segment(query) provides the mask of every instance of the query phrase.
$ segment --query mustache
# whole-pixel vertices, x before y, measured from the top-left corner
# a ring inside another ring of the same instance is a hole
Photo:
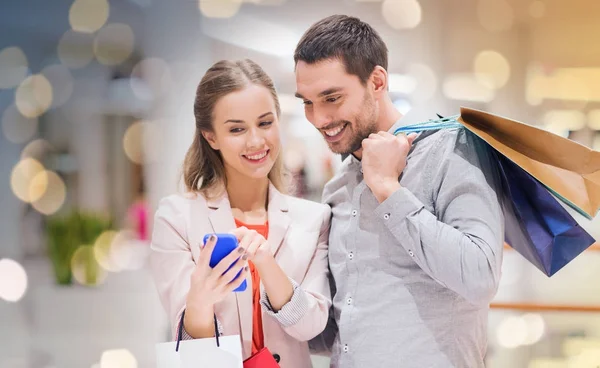
[[[324,127],[320,128],[321,131],[323,131],[338,127],[342,125],[349,124],[350,124],[350,122],[345,120],[343,120],[339,121],[333,122]]]

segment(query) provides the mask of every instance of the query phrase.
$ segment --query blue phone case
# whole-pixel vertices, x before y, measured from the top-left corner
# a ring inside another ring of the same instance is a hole
[[[217,237],[217,242],[211,256],[209,263],[210,267],[214,268],[220,261],[237,248],[238,244],[237,238],[231,234],[215,234]],[[247,286],[247,282],[245,279],[240,286],[233,291],[236,292],[242,292],[246,290]],[[207,241],[211,234],[206,234],[203,241],[205,245]],[[236,277],[242,272],[241,270]],[[228,271],[232,265],[226,270]]]

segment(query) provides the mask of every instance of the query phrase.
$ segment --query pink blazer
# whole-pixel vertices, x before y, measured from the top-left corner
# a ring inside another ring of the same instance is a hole
[[[326,326],[331,300],[328,278],[328,261],[327,257],[330,211],[328,206],[310,201],[283,195],[270,184],[268,210],[269,231],[268,242],[277,262],[287,275],[299,284],[308,298],[308,308],[295,325],[285,327],[276,319],[263,311],[263,325],[265,344],[273,354],[280,355],[280,367],[311,367],[307,341],[322,332]],[[150,257],[151,269],[161,301],[167,312],[173,329],[174,337],[190,286],[190,280],[204,235],[208,233],[225,233],[235,229],[235,222],[227,196],[208,201],[201,195],[186,194],[169,196],[161,200],[155,218]],[[241,335],[244,359],[250,356],[252,343],[252,291],[251,278],[247,277],[248,286],[245,292],[233,293],[215,307],[215,312],[222,326],[224,335]]]

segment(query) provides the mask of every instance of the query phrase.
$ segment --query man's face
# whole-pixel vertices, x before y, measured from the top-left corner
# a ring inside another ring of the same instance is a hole
[[[306,118],[322,133],[330,149],[335,153],[348,154],[360,150],[362,141],[372,133],[376,133],[378,113],[376,101],[369,89],[362,84],[358,76],[348,74],[342,62],[337,59],[329,59],[312,64],[308,64],[300,60],[296,66],[296,77],[297,91],[296,96],[304,101]],[[371,83],[367,80],[367,86]]]

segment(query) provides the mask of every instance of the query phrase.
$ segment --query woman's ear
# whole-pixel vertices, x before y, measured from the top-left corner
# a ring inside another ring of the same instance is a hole
[[[207,132],[203,131],[202,134],[204,138],[205,139],[206,139],[209,144],[214,150],[218,150],[219,149],[218,144],[215,138],[215,136],[213,132]]]

